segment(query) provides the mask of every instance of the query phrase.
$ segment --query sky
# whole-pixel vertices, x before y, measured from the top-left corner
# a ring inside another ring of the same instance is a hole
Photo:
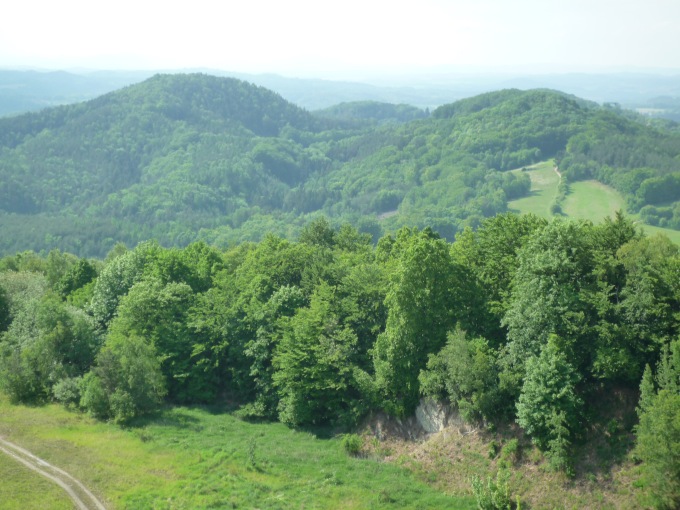
[[[680,0],[437,0],[325,0],[195,0],[179,2],[148,0],[20,0],[6,3],[0,22],[0,68],[91,69],[217,69],[225,71],[339,79],[406,73],[492,71],[531,73],[630,70],[680,70]]]

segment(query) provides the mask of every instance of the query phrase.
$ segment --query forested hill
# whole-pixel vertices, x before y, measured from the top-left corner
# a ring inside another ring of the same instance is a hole
[[[239,80],[198,75],[161,75],[87,102],[0,120],[0,253],[57,248],[82,255],[104,256],[118,240],[131,245],[153,237],[165,245],[185,245],[197,239],[224,246],[246,240],[259,240],[269,231],[292,237],[312,218],[324,214],[337,223],[349,222],[376,238],[403,225],[430,226],[450,240],[465,226],[477,226],[482,219],[507,210],[507,201],[529,193],[529,176],[506,171],[555,157],[568,178],[597,178],[624,193],[633,212],[641,211],[650,222],[680,227],[675,203],[680,197],[680,138],[671,125],[648,126],[626,111],[606,108],[554,91],[499,91],[438,108],[432,115],[409,107],[371,103],[347,104],[311,115],[270,91]]]

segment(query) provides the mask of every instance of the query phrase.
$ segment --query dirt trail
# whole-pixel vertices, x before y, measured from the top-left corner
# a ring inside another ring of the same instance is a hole
[[[6,454],[27,467],[55,483],[64,489],[79,510],[106,510],[105,506],[79,481],[66,472],[37,457],[27,450],[1,437],[0,438],[0,451]]]

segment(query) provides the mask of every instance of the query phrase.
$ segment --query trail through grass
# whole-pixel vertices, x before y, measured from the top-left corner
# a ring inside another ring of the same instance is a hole
[[[74,508],[72,502],[61,488],[6,455],[0,453],[0,507],[4,510],[39,510],[43,509],[64,510],[70,510]]]
[[[339,438],[321,439],[308,432],[294,431],[278,423],[254,424],[241,421],[227,413],[212,413],[207,410],[190,408],[172,408],[134,428],[122,429],[109,424],[99,423],[81,414],[69,412],[56,405],[40,407],[11,406],[3,396],[0,400],[0,434],[21,445],[80,479],[111,508],[199,509],[204,508],[384,508],[475,508],[474,501],[470,495],[449,496],[426,485],[405,468],[374,460],[349,457],[343,450]]]

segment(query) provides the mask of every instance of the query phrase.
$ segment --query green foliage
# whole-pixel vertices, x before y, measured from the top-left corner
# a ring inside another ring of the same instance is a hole
[[[284,326],[283,335],[274,355],[273,363],[276,370],[273,378],[279,394],[279,420],[290,425],[321,424],[330,421],[355,422],[363,410],[353,380],[352,364],[355,357],[357,338],[350,328],[342,324],[332,309],[332,290],[327,286],[321,286],[312,297],[309,308],[301,308]]]
[[[153,252],[157,250],[157,245],[150,243],[139,246],[134,250],[125,253],[113,259],[102,271],[95,283],[90,310],[99,327],[103,329],[107,328],[109,323],[115,315],[120,300],[136,282],[142,278],[145,265]]]
[[[374,101],[355,101],[353,102],[345,102],[320,110],[315,111],[314,114],[319,117],[337,119],[347,121],[353,121],[358,124],[362,121],[368,121],[372,123],[382,124],[390,122],[406,122],[427,117],[426,112],[418,108],[409,105],[403,104],[396,105]]]
[[[209,401],[213,399],[216,391],[215,387],[214,374],[199,363],[200,357],[194,354],[194,344],[190,330],[187,326],[187,312],[194,304],[194,295],[190,287],[184,283],[171,282],[166,284],[155,278],[148,278],[133,285],[127,295],[122,298],[118,307],[117,315],[110,325],[110,335],[139,335],[148,345],[153,345],[159,357],[163,360],[161,365],[167,384],[169,397],[180,402],[193,401]]]
[[[509,472],[501,469],[497,473],[495,480],[488,476],[486,483],[475,475],[472,479],[471,483],[473,493],[477,501],[478,508],[481,510],[512,510],[512,503],[510,495],[508,482]]]
[[[52,387],[53,398],[67,407],[72,408],[77,407],[81,399],[80,391],[82,378],[80,377],[75,377],[71,378],[66,378],[62,379]]]
[[[569,469],[569,446],[579,428],[584,403],[575,389],[580,376],[569,362],[564,352],[560,350],[557,338],[552,337],[542,349],[539,356],[530,358],[527,362],[525,379],[517,404],[517,422],[532,438],[539,447],[547,452],[553,465],[560,469]]]
[[[92,263],[85,259],[80,259],[77,263],[70,268],[59,280],[55,286],[55,290],[60,294],[65,297],[82,288],[94,280],[97,276],[97,269]]]
[[[378,336],[374,350],[374,362],[377,383],[384,393],[384,407],[391,412],[400,415],[412,412],[417,404],[420,392],[418,378],[421,369],[425,368],[428,355],[439,351],[445,343],[447,331],[453,327],[459,314],[456,304],[461,302],[460,294],[464,287],[462,271],[452,261],[446,243],[425,231],[403,229],[398,233],[395,266],[386,300],[388,311],[385,332]]]
[[[161,75],[92,101],[1,120],[0,150],[4,165],[0,173],[0,226],[6,234],[0,242],[0,252],[59,248],[83,255],[104,257],[120,240],[131,246],[154,237],[167,246],[185,246],[199,239],[222,246],[263,238],[269,231],[294,239],[306,223],[324,213],[338,222],[369,225],[376,240],[382,230],[395,230],[403,225],[432,226],[450,241],[466,226],[476,227],[483,219],[507,211],[507,201],[528,194],[530,177],[509,170],[566,154],[560,161],[574,179],[596,171],[601,182],[617,181],[634,203],[673,189],[670,176],[677,174],[677,137],[610,112],[605,115],[595,106],[557,92],[543,90],[494,92],[440,107],[431,118],[408,106],[369,103],[340,106],[315,117],[270,92],[238,80],[191,74],[171,76]],[[601,152],[622,150],[619,138],[626,140],[634,132],[646,141],[634,150],[644,156],[629,159],[646,166],[633,169],[602,157]],[[674,210],[648,216],[677,224]],[[669,207],[659,196],[653,206]],[[660,154],[660,167],[648,153]],[[356,115],[360,119],[342,120],[346,115]]]
[[[81,383],[81,406],[95,417],[112,420],[117,423],[125,423],[135,417],[157,410],[166,393],[165,384],[159,360],[154,348],[136,335],[126,336],[110,334],[91,371],[85,375]]]
[[[362,439],[359,435],[355,434],[344,434],[342,437],[341,443],[344,450],[348,455],[354,456],[358,456],[361,452],[363,445]]]
[[[46,255],[27,251],[0,260],[0,285],[6,329],[0,333],[0,385],[13,402],[43,402],[53,399],[71,407],[77,404],[98,418],[126,423],[158,409],[163,403],[214,404],[225,402],[239,408],[238,415],[251,420],[279,420],[293,427],[353,427],[372,411],[383,410],[400,418],[412,413],[422,395],[451,401],[464,419],[501,425],[516,413],[518,425],[542,448],[553,467],[571,473],[571,457],[583,436],[605,423],[594,397],[600,387],[634,391],[645,366],[656,367],[656,376],[645,370],[640,405],[640,445],[656,434],[646,416],[654,416],[669,427],[675,401],[668,396],[657,409],[657,385],[669,394],[677,394],[680,350],[666,351],[669,339],[679,337],[680,259],[677,248],[664,237],[646,237],[621,213],[599,225],[559,219],[549,223],[534,216],[503,214],[478,222],[478,230],[463,229],[451,245],[431,229],[403,228],[372,245],[368,236],[352,226],[315,215],[295,243],[270,233],[262,241],[241,243],[224,251],[199,241],[182,248],[165,248],[156,242],[142,243],[130,251],[119,245],[102,264],[55,250]],[[519,461],[519,445],[498,443],[492,453],[504,467]],[[627,424],[608,429],[611,436],[624,436]],[[486,179],[480,167],[468,180]],[[267,465],[258,455],[257,470],[262,473]]]
[[[40,277],[24,273],[4,274],[6,284],[12,289],[13,309],[12,322],[0,341],[0,383],[14,401],[39,401],[52,397],[52,387],[64,378],[80,376],[88,370],[100,345],[100,341],[91,318],[83,312],[64,303],[55,295],[45,290]]]
[[[521,450],[519,442],[517,438],[512,438],[504,444],[501,450],[500,456],[500,460],[499,464],[503,464],[509,467],[517,464],[521,457]]]
[[[595,291],[593,272],[595,265],[593,250],[591,245],[592,225],[556,219],[534,235],[518,254],[519,265],[514,276],[509,305],[501,323],[508,328],[508,343],[504,378],[509,381],[514,377],[521,379],[526,360],[539,354],[551,335],[557,335],[568,350],[566,354],[577,369],[587,366],[592,356],[594,330],[597,318],[590,295]]]
[[[430,354],[427,364],[427,369],[422,371],[419,376],[421,390],[424,395],[439,398],[445,398],[457,405],[463,417],[470,421],[482,419],[489,420],[502,414],[503,403],[498,388],[498,369],[496,363],[497,354],[490,348],[485,340],[480,338],[468,340],[464,332],[459,329],[449,335],[446,345],[437,354]]]
[[[10,309],[9,302],[6,291],[0,285],[0,333],[7,329],[10,322]]]
[[[634,455],[643,461],[643,477],[652,489],[655,505],[659,508],[676,508],[680,502],[680,340],[675,340],[669,350],[667,345],[657,366],[657,378],[658,390],[655,391],[649,367],[645,370],[640,389],[641,395],[638,410],[640,421],[637,427],[637,442]]]
[[[518,215],[506,213],[484,220],[475,233],[468,229],[459,235],[452,247],[452,256],[474,275],[482,298],[474,300],[468,297],[466,305],[475,311],[477,318],[469,332],[484,336],[496,347],[506,341],[507,332],[500,327],[500,322],[508,307],[511,284],[519,265],[519,251],[529,240],[532,235],[546,226],[548,222],[533,215]]]

